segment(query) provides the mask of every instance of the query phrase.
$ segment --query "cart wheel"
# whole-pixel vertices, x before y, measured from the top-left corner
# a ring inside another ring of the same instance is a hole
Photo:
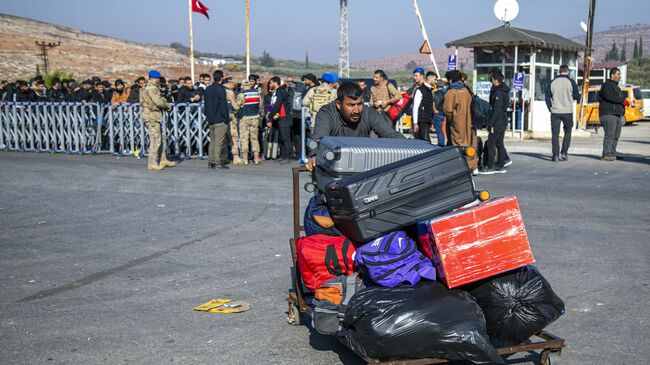
[[[560,361],[561,350],[556,350],[546,349],[541,352],[540,357],[540,361],[541,365],[557,365],[561,362]]]
[[[295,326],[299,326],[303,324],[302,317],[302,316],[299,309],[297,305],[290,303],[289,305],[287,321],[290,324]]]

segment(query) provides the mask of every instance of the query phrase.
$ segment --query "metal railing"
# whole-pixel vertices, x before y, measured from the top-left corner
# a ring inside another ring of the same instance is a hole
[[[0,103],[0,149],[15,151],[78,153],[92,153],[109,152],[115,154],[133,154],[143,156],[147,154],[148,140],[147,128],[142,121],[139,104],[120,104],[116,105],[88,103],[10,103]],[[206,147],[209,143],[208,126],[203,114],[203,104],[175,104],[170,112],[163,112],[162,127],[164,145],[171,155],[203,156],[208,152]]]

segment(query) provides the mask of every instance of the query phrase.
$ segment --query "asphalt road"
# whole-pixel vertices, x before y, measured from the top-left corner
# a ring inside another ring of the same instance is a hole
[[[336,364],[359,364],[358,359],[335,340],[286,323],[286,292],[290,285],[291,185],[290,166],[270,163],[221,171],[207,170],[205,161],[191,160],[160,173],[146,171],[146,161],[130,157],[61,155],[0,152],[0,364]],[[477,187],[490,190],[493,196],[517,195],[538,267],[566,303],[567,313],[548,329],[568,342],[562,357],[564,364],[647,364],[650,358],[650,289],[650,125],[625,128],[621,151],[630,151],[625,161],[607,162],[598,160],[599,139],[576,143],[568,162],[553,163],[548,160],[549,142],[508,142],[514,163],[505,175],[483,176],[476,178]],[[241,299],[251,302],[254,309],[240,314],[195,313],[192,308],[213,298]],[[537,364],[536,356],[530,353],[509,358],[509,364]]]

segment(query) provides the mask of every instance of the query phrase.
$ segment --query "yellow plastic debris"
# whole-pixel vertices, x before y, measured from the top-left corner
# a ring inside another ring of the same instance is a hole
[[[252,308],[251,304],[247,302],[243,301],[235,301],[228,299],[213,299],[194,308],[193,310],[198,311],[202,311],[214,313],[222,313],[226,314],[233,313],[238,313],[246,311]]]

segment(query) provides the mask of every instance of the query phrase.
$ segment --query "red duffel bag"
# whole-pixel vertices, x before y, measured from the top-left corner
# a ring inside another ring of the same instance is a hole
[[[388,113],[390,119],[394,122],[398,120],[406,110],[411,103],[412,99],[411,95],[407,93],[404,93],[401,99],[395,103],[389,108]]]
[[[355,247],[351,244],[350,240],[342,236],[330,236],[319,234],[299,238],[296,244],[298,269],[301,275],[302,281],[305,287],[313,291],[317,289],[325,282],[332,279],[337,276],[346,275],[353,273]]]

